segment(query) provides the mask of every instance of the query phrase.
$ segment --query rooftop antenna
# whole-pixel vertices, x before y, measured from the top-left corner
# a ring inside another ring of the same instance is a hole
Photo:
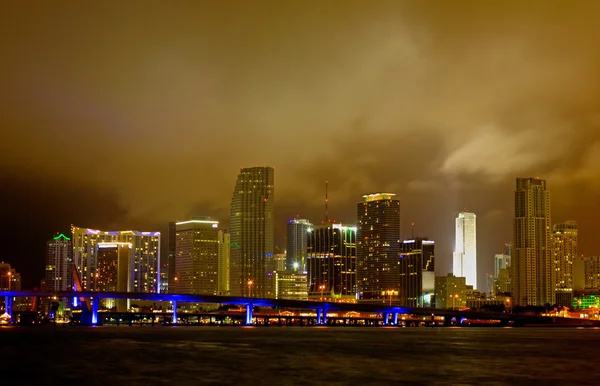
[[[411,224],[411,239],[414,239],[414,225],[415,225],[413,221]]]
[[[326,223],[330,222],[328,220],[328,180],[326,180],[325,183],[325,223]]]

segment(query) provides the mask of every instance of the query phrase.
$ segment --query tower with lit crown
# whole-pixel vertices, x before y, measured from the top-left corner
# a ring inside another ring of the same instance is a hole
[[[476,238],[476,214],[467,212],[461,212],[456,219],[455,238],[455,251],[453,254],[453,274],[457,277],[465,277],[467,285],[471,285],[477,289],[477,261]]]

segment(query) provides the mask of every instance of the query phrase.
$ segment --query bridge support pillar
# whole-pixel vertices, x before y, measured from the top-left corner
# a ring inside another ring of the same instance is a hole
[[[253,323],[253,305],[251,304],[247,304],[246,307],[246,317],[245,324],[248,325],[252,325]]]
[[[322,316],[323,316],[322,320],[324,325],[327,325],[327,315],[328,309],[326,308],[325,307],[322,311]]]
[[[385,326],[389,324],[389,313],[383,313],[383,325]]]
[[[172,323],[173,325],[177,324],[177,300],[173,300],[172,303],[173,307],[172,316]]]
[[[99,300],[101,300],[97,297],[94,297],[92,303],[92,325],[97,325],[99,316],[98,314],[99,306]]]
[[[11,322],[14,323],[13,318],[13,297],[11,296],[5,296],[5,311],[11,318]]]
[[[393,325],[396,326],[398,325],[398,316],[399,316],[398,312],[394,312],[393,315]]]
[[[323,310],[324,309],[321,308],[317,309],[317,319],[316,323],[317,325],[321,325],[322,323],[322,316]]]

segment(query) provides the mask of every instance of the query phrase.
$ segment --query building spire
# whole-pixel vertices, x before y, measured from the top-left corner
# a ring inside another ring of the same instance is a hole
[[[326,225],[329,221],[328,220],[328,180],[326,180],[325,183],[325,221]]]

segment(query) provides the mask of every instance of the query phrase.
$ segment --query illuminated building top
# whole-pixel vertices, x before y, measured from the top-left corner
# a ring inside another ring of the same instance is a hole
[[[128,231],[104,231],[91,229],[87,228],[85,233],[87,234],[98,235],[110,235],[129,234],[139,236],[160,236],[160,232],[143,232],[130,230]]]
[[[71,239],[67,237],[63,234],[61,233],[60,235],[56,236],[52,239],[57,240],[58,240],[62,238],[63,239],[67,241],[71,240]]]
[[[374,193],[372,194],[364,195],[363,198],[364,198],[366,202],[376,201],[385,200],[392,200],[393,198],[396,194],[392,193]]]

